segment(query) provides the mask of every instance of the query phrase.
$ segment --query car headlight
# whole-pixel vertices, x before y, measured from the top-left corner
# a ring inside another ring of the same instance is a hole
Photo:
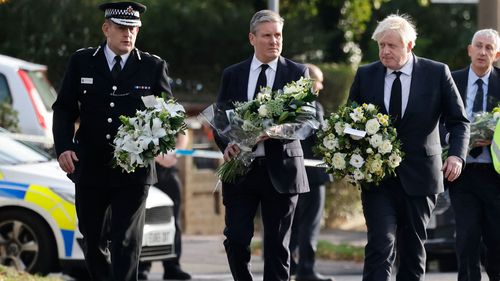
[[[68,192],[68,191],[55,188],[51,188],[51,190],[63,199],[71,203],[71,204],[75,204],[75,194],[72,192]]]

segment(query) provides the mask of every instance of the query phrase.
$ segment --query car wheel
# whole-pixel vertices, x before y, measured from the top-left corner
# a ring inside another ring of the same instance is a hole
[[[25,210],[13,209],[3,210],[0,214],[0,264],[7,266],[15,267],[16,269],[32,273],[47,274],[52,270],[56,260],[57,253],[51,230],[43,220],[32,213]]]

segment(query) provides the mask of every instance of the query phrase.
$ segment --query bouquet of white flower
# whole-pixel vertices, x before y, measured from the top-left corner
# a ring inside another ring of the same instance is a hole
[[[364,182],[379,184],[384,177],[390,174],[395,174],[395,168],[399,166],[403,156],[400,142],[397,138],[397,132],[390,124],[389,116],[379,113],[377,108],[372,104],[365,104],[358,106],[355,102],[350,105],[343,106],[326,120],[326,125],[318,134],[318,143],[314,149],[315,153],[321,156],[327,167],[327,172],[332,174],[337,181],[346,177],[350,181],[357,184]]]
[[[146,110],[137,110],[134,117],[120,116],[121,126],[120,126],[113,142],[115,146],[114,153],[115,166],[118,166],[128,173],[133,172],[139,167],[147,167],[154,164],[154,157],[160,154],[175,149],[176,137],[177,133],[183,133],[187,128],[185,121],[185,112],[183,107],[171,99],[165,101],[165,94],[163,98],[150,96],[142,98],[146,106]]]
[[[211,125],[217,132],[220,137],[224,138],[229,143],[236,143],[242,151],[238,156],[224,163],[218,168],[217,173],[222,182],[234,182],[236,177],[247,173],[254,158],[252,147],[256,145],[260,137],[265,136],[277,139],[303,139],[312,134],[314,130],[319,128],[319,123],[315,118],[317,110],[310,104],[316,99],[317,94],[312,88],[313,80],[305,78],[288,83],[282,90],[273,91],[268,87],[261,89],[256,99],[245,102],[236,102],[232,104],[213,104],[201,113],[200,117]]]
[[[486,112],[474,113],[473,120],[470,125],[470,134],[469,151],[474,148],[473,146],[475,141],[480,139],[487,140],[492,140],[495,128],[497,123],[500,118],[500,106],[496,106],[491,112]]]

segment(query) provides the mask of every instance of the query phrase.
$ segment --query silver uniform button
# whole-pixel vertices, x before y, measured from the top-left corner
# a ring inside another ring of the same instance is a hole
[[[115,106],[114,102],[110,102],[110,105],[109,103],[110,107],[114,107]]]
[[[84,89],[83,94],[86,94],[87,90],[85,90]]]
[[[117,90],[117,86],[112,86],[112,90],[115,91]]]
[[[110,140],[109,139],[111,138],[110,134],[106,134],[105,138],[106,136],[106,139]]]
[[[108,118],[107,121],[108,123],[112,123],[112,118]]]

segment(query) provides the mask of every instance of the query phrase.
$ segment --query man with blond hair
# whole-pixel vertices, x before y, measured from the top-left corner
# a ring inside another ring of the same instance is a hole
[[[500,281],[500,225],[498,221],[500,214],[500,176],[494,169],[490,152],[491,139],[476,141],[471,145],[475,147],[470,152],[466,159],[466,164],[461,177],[456,181],[449,184],[449,191],[451,203],[455,214],[456,228],[456,247],[459,266],[458,281],[481,281],[480,254],[481,239],[486,247],[485,268],[490,280]],[[499,33],[492,29],[483,29],[476,32],[467,48],[471,63],[469,67],[453,72],[452,74],[465,105],[467,115],[471,121],[474,121],[474,113],[489,111],[500,103],[500,70],[492,65],[500,58]]]
[[[391,15],[379,23],[372,37],[378,44],[380,61],[359,67],[350,91],[350,100],[360,103],[370,103],[376,105],[383,114],[389,113],[402,143],[404,159],[396,170],[396,177],[388,177],[377,186],[370,184],[363,184],[361,196],[367,228],[367,241],[363,274],[363,280],[390,280],[391,270],[397,255],[399,259],[396,281],[424,281],[426,258],[424,243],[426,236],[426,227],[436,203],[437,194],[444,191],[443,177],[450,181],[456,180],[460,174],[466,157],[469,135],[469,127],[463,104],[448,67],[444,64],[416,56],[412,53],[417,35],[415,28],[407,16]],[[442,117],[449,133],[450,146],[447,159],[442,164],[438,122]]]

